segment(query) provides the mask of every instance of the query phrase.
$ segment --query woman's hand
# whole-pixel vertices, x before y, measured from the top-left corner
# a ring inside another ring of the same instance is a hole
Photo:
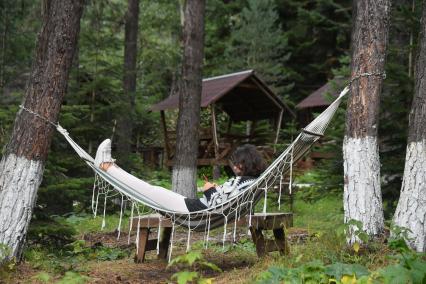
[[[217,184],[209,182],[208,180],[204,185],[203,188],[204,192],[205,191],[213,187],[216,187],[217,185]]]

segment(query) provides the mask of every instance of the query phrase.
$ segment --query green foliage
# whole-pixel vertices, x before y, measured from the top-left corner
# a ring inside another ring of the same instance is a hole
[[[391,234],[388,240],[388,244],[391,249],[403,253],[401,252],[406,252],[410,251],[410,249],[406,243],[412,239],[409,236],[410,231],[409,229],[392,224],[391,227]]]
[[[180,265],[192,267],[196,265],[199,267],[203,268],[207,268],[211,269],[215,271],[221,271],[221,269],[214,264],[206,261],[203,256],[201,252],[202,251],[189,251],[189,252],[183,255],[177,257],[172,260],[168,265],[168,267],[170,267],[176,265]]]
[[[290,268],[284,268],[272,267],[265,273],[261,274],[258,283],[280,283],[285,280],[291,283],[329,283],[325,273],[325,266],[319,261],[315,261],[304,264],[298,268],[288,269]]]
[[[256,252],[256,248],[252,240],[248,238],[243,238],[245,239],[241,239],[236,243],[230,243],[232,244],[225,243],[225,245],[224,246],[216,247],[217,252],[226,253],[228,253],[232,251],[236,251],[240,253],[243,252],[247,252],[254,253]]]
[[[6,245],[2,243],[0,243],[0,279],[5,279],[5,281],[11,278],[13,272],[14,272],[16,265],[16,259],[10,257],[11,252],[11,248]]]
[[[175,258],[168,264],[168,268],[175,266],[179,267],[181,271],[177,272],[172,275],[172,280],[176,280],[179,284],[184,284],[190,282],[196,281],[196,283],[211,283],[211,279],[206,279],[201,276],[197,271],[201,269],[207,269],[219,272],[221,272],[221,270],[218,266],[213,263],[206,261],[202,255],[201,251],[190,251],[183,255],[179,256]],[[193,271],[182,270],[185,268],[193,270]]]
[[[83,284],[90,280],[90,278],[88,277],[75,272],[70,271],[66,272],[64,277],[56,283],[59,284]]]
[[[30,278],[33,280],[35,280],[42,283],[50,283],[51,281],[51,275],[43,271],[38,273],[32,277]]]
[[[304,264],[296,268],[278,267],[271,267],[266,271],[260,274],[257,283],[280,283],[284,282],[289,283],[340,283],[344,284],[349,283],[416,283],[425,283],[426,279],[426,261],[412,255],[408,258],[407,256],[399,255],[400,262],[394,265],[390,265],[376,271],[370,272],[364,266],[357,264],[334,263],[329,265],[325,265],[319,260]]]
[[[351,17],[351,6],[352,2],[348,0],[321,0],[317,1],[303,0],[277,0],[276,5],[280,22],[283,30],[288,41],[289,51],[292,57],[286,63],[287,68],[293,71],[290,75],[290,78],[295,84],[289,99],[296,104],[308,94],[322,85],[327,79],[332,78],[332,70],[340,66],[339,58],[349,50],[350,41]]]
[[[426,283],[426,261],[425,254],[419,254],[411,251],[407,251],[390,257],[396,259],[397,264],[387,266],[383,268],[379,269],[374,277],[380,281],[386,283]]]
[[[83,258],[88,260],[91,259],[95,259],[100,261],[115,260],[121,259],[126,257],[129,255],[129,251],[122,250],[118,248],[111,248],[100,245],[97,245],[93,247],[88,247],[84,240],[77,240],[72,243],[65,246],[65,250],[64,253],[71,258],[75,258],[79,259]]]
[[[29,71],[31,65],[36,36],[39,30],[41,22],[40,20],[41,6],[37,1],[24,0],[18,3],[12,0],[4,0],[0,2],[0,11],[2,11],[2,20],[0,23],[1,44],[0,67],[0,91],[5,87],[14,89],[13,87],[17,85],[24,87],[28,76],[23,74]]]
[[[259,274],[257,281],[263,283],[358,283],[425,283],[426,279],[426,255],[414,252],[406,246],[404,239],[407,235],[407,230],[403,228],[393,227],[390,237],[387,242],[389,249],[380,243],[369,242],[369,249],[353,253],[349,252],[344,241],[347,235],[339,233],[335,235],[329,232],[319,236],[317,240],[313,239],[300,246],[293,247],[291,259],[280,259],[275,265],[271,265],[268,270]],[[346,226],[356,227],[358,230],[362,227],[362,223],[350,220]],[[375,257],[380,266],[378,267],[371,262]]]
[[[11,250],[6,244],[0,243],[0,264],[1,264],[3,260],[7,258],[10,254]]]
[[[368,242],[369,238],[368,234],[363,230],[363,226],[362,222],[357,220],[353,219],[349,220],[343,225],[345,233],[346,233],[346,237],[348,237],[352,236],[358,239],[362,242],[364,243]]]
[[[273,0],[263,1],[248,0],[247,7],[243,8],[240,14],[236,16],[231,30],[230,43],[227,48],[228,68],[234,70],[254,69],[279,95],[284,96],[292,87],[291,83],[285,81],[292,71],[286,67],[285,63],[289,60],[290,56],[286,35],[282,32],[276,6]]]
[[[363,266],[358,264],[346,264],[337,262],[327,266],[326,267],[324,273],[336,279],[342,279],[344,275],[353,276],[353,275],[357,278],[359,278],[363,276],[369,275],[369,273],[367,269]]]
[[[57,248],[37,245],[32,245],[24,253],[24,258],[33,268],[43,270],[47,272],[56,274],[60,273],[64,273],[68,271],[81,272],[86,270],[85,264],[91,261],[109,261],[121,259],[128,257],[130,255],[130,251],[126,249],[114,248],[103,246],[101,243],[93,246],[88,246],[84,240],[77,240],[68,244],[61,248]]]
[[[27,237],[29,242],[41,244],[46,246],[50,246],[59,248],[73,241],[74,241],[74,236],[76,233],[75,229],[69,225],[58,221],[54,219],[41,220],[33,219],[30,226],[28,230]]]
[[[171,279],[174,280],[176,280],[178,284],[185,284],[189,282],[191,282],[191,284],[194,280],[198,279],[199,275],[197,272],[181,271],[174,274]]]

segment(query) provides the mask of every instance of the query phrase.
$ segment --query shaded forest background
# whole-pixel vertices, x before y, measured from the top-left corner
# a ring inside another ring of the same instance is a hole
[[[226,1],[208,0],[206,9],[204,78],[254,68],[258,74],[292,108],[310,93],[336,76],[348,76],[350,58],[351,0],[267,0],[263,1],[247,0]],[[76,140],[93,154],[98,144],[105,138],[114,135],[117,122],[125,109],[123,93],[124,19],[127,6],[126,0],[93,0],[87,2],[81,25],[79,44],[59,122]],[[132,142],[134,147],[129,166],[133,173],[150,180],[164,178],[168,174],[145,166],[138,149],[163,145],[159,113],[148,111],[152,104],[174,93],[182,54],[181,31],[182,1],[161,0],[157,1],[140,0],[137,73],[136,109],[132,116],[134,131]],[[398,199],[404,162],[409,111],[413,90],[413,60],[416,48],[421,0],[404,1],[393,4],[390,37],[386,68],[387,77],[382,94],[379,131],[385,213],[389,219]],[[0,148],[6,143],[29,76],[37,33],[40,29],[42,1],[16,0],[2,0],[1,4],[0,41]],[[87,210],[91,197],[92,174],[59,135],[54,136],[42,185],[39,191],[35,220],[54,214],[62,214]],[[322,150],[334,150],[337,156],[320,164],[315,190],[311,192],[310,199],[315,199],[321,192],[335,190],[341,193],[343,172],[341,153],[344,125],[344,111],[342,108],[327,135],[337,143],[330,144]],[[281,142],[288,141],[295,129],[302,127],[296,120],[285,124]]]

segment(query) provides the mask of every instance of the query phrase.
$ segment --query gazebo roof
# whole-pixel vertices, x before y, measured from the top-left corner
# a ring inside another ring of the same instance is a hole
[[[343,85],[345,81],[343,78],[339,77],[335,78],[316,90],[303,100],[295,106],[298,109],[304,109],[308,108],[317,107],[327,106],[331,104],[331,101],[328,96],[337,97],[339,93],[339,90]]]
[[[250,120],[255,120],[271,118],[276,118],[278,114],[282,111],[289,113],[294,116],[294,114],[288,106],[255,74],[254,70],[248,70],[240,72],[203,79],[202,88],[201,107],[207,107],[214,103],[231,117],[233,121]],[[152,106],[150,110],[158,111],[178,108],[179,102],[178,95],[173,95],[158,103]]]

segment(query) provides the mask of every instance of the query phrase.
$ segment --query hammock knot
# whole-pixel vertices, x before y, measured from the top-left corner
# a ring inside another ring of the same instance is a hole
[[[22,105],[19,105],[19,108],[26,111],[31,114],[44,121],[50,124],[56,128],[58,128],[58,124],[55,123],[46,118],[35,112],[27,108]]]
[[[386,79],[386,72],[364,72],[366,73],[361,73],[353,77],[350,81],[348,85],[352,85],[352,83],[362,77],[367,77],[374,76],[383,77],[381,78]]]

